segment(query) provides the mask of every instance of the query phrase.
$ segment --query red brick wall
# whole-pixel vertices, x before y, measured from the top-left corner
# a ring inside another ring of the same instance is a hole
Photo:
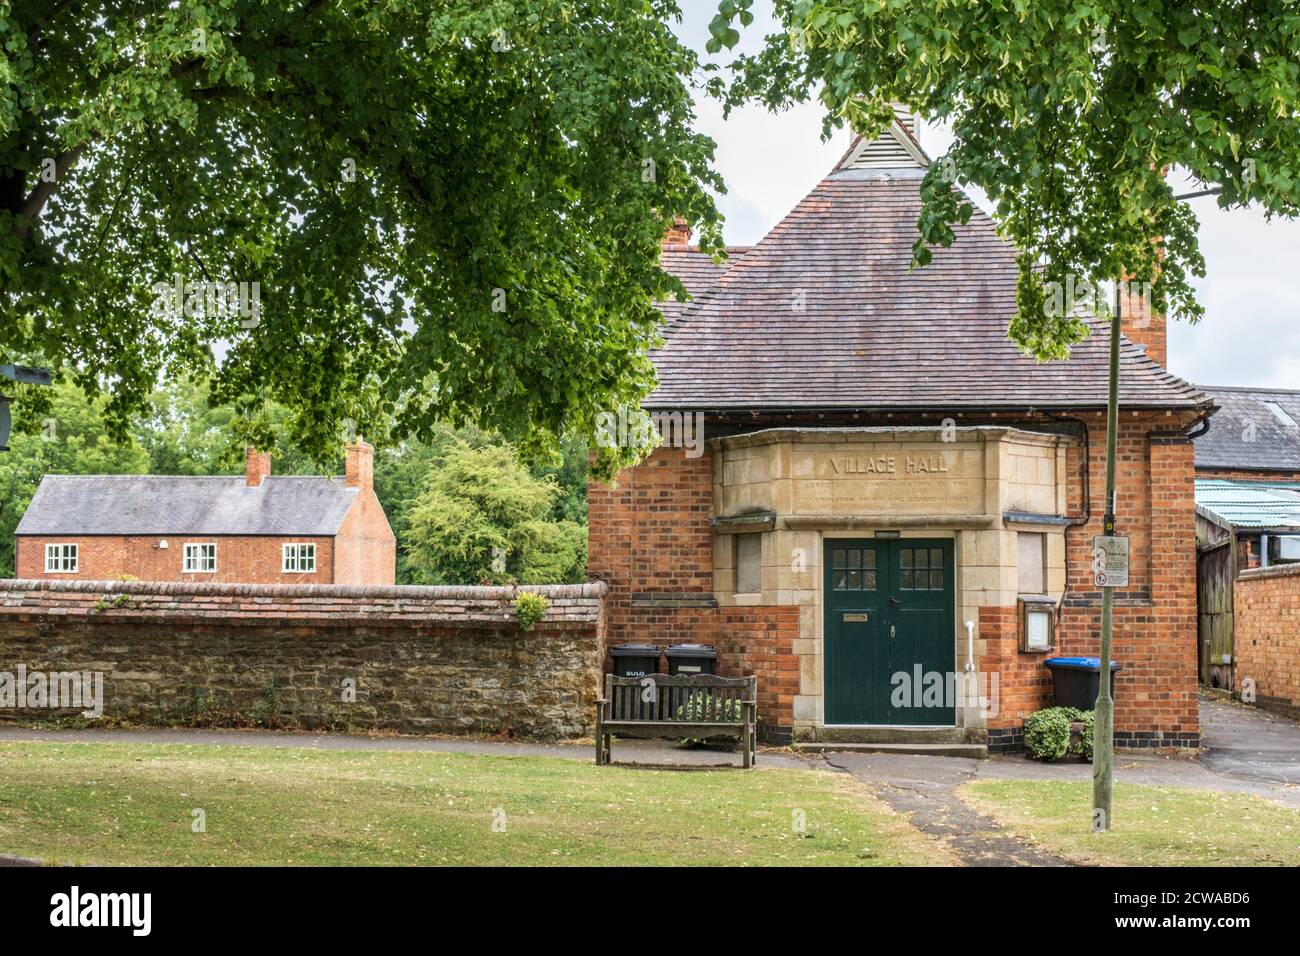
[[[1118,746],[1176,748],[1198,745],[1196,629],[1196,575],[1193,447],[1185,438],[1160,439],[1161,429],[1178,430],[1178,420],[1161,415],[1125,415],[1121,417],[1117,465],[1118,533],[1130,536],[1131,570],[1129,588],[1114,592],[1113,659],[1124,665],[1116,679],[1115,729]],[[1058,653],[1066,656],[1099,654],[1101,591],[1093,587],[1091,573],[1092,537],[1101,533],[1104,513],[1105,423],[1099,415],[1090,425],[1091,518],[1087,525],[1067,531],[1067,595],[1058,630]],[[1077,466],[1076,453],[1072,451],[1071,476]]]
[[[396,540],[381,504],[371,488],[362,487],[341,526],[335,541],[335,563],[333,583],[344,585],[391,585],[395,583],[396,567]]]
[[[979,609],[978,632],[985,645],[985,653],[979,661],[980,671],[989,676],[988,694],[996,701],[997,713],[988,715],[987,722],[991,742],[999,749],[1013,749],[1023,743],[1023,721],[1029,714],[1051,704],[1052,687],[1049,673],[1043,665],[1044,654],[1024,654],[1019,651],[1018,607],[985,607]],[[992,674],[997,674],[997,687],[992,686]]]
[[[1164,315],[1153,311],[1148,296],[1144,294],[1144,284],[1130,279],[1122,285],[1121,293],[1124,337],[1144,347],[1149,358],[1162,367],[1167,367],[1167,321]]]
[[[792,650],[799,631],[798,607],[717,608],[713,602],[712,537],[712,466],[710,454],[692,460],[682,449],[659,448],[641,465],[623,472],[616,486],[593,481],[589,487],[589,569],[610,586],[605,605],[607,643],[642,642],[665,648],[672,644],[692,642],[714,645],[719,653],[719,672],[725,676],[756,674],[759,679],[759,711],[767,737],[788,737],[793,723],[793,699],[799,688],[799,663]]]
[[[283,537],[201,536],[68,536],[62,537],[22,536],[17,538],[16,575],[18,579],[36,579],[100,581],[133,578],[145,581],[189,581],[204,583],[320,584],[334,583],[334,539],[330,537]],[[77,574],[45,573],[45,544],[61,542],[78,544],[79,568]],[[282,571],[282,544],[291,543],[316,543],[316,571],[312,573],[286,573]],[[184,543],[217,543],[217,572],[186,573],[182,571]],[[168,542],[168,549],[157,548],[160,539]]]
[[[1247,701],[1252,692],[1258,705],[1300,717],[1300,565],[1293,564],[1242,572],[1234,583],[1235,630],[1234,635],[1235,670],[1238,691]]]
[[[1261,539],[1260,535],[1238,534],[1237,539],[1237,564],[1238,570],[1245,570],[1262,566]]]
[[[692,460],[683,449],[659,448],[641,464],[622,473],[615,487],[593,481],[589,486],[589,570],[610,585],[606,608],[609,642],[636,641],[677,642],[701,640],[700,621],[713,619],[707,608],[672,609],[654,606],[655,596],[676,597],[691,595],[708,602],[713,593],[711,512],[712,500],[712,466],[709,452]]]
[[[716,642],[720,664],[719,672],[725,676],[757,675],[758,681],[758,712],[763,722],[764,736],[768,739],[789,740],[793,724],[793,702],[800,689],[799,659],[794,655],[794,643],[799,637],[799,607],[791,606],[732,607],[717,609],[718,633]]]
[[[1195,477],[1203,479],[1225,479],[1249,481],[1273,481],[1300,482],[1300,471],[1255,471],[1249,470],[1197,467]]]

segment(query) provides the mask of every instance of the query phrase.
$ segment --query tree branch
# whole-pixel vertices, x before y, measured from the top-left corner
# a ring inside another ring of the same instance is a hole
[[[61,153],[55,159],[55,173],[53,178],[49,180],[41,179],[32,190],[19,209],[17,217],[19,221],[16,231],[19,238],[25,240],[30,237],[33,224],[42,211],[57,185],[80,156],[86,144],[80,144]]]

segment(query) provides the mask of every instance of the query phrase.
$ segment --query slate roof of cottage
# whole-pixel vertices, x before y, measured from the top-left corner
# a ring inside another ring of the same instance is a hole
[[[270,476],[257,487],[249,487],[243,476],[202,477],[125,475],[105,476],[46,475],[16,530],[17,535],[222,535],[335,536],[359,491],[334,477]]]
[[[1296,423],[1300,423],[1300,391],[1291,390],[1204,386],[1203,390],[1220,406],[1205,433],[1194,440],[1196,466],[1250,470],[1300,471],[1300,425],[1287,424],[1265,403],[1274,403]]]
[[[931,264],[913,271],[910,265],[926,159],[907,129],[897,123],[875,144],[856,140],[834,170],[755,246],[733,262],[686,306],[669,313],[664,345],[653,354],[660,381],[646,406],[713,410],[1025,408],[1099,408],[1107,396],[1108,337],[1100,322],[1067,361],[1040,363],[1019,351],[1006,334],[1016,307],[1016,249],[996,234],[994,223],[978,209],[949,248],[935,248]],[[1207,396],[1147,358],[1143,347],[1124,339],[1121,352],[1121,403],[1127,407],[1186,408],[1209,405]],[[706,276],[694,261],[666,255],[666,268],[690,268],[690,284]]]
[[[1221,525],[1237,528],[1262,530],[1285,529],[1300,529],[1300,483],[1288,482],[1262,482],[1218,479],[1195,479],[1195,494],[1197,510]]]

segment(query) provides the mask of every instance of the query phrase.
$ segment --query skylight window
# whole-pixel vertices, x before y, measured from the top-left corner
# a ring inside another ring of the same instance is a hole
[[[1297,423],[1277,402],[1268,400],[1261,402],[1273,415],[1279,422],[1285,426],[1292,428],[1297,427]]]

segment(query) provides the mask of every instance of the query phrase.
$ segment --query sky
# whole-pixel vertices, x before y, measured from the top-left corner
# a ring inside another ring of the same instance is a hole
[[[1201,224],[1199,235],[1208,275],[1194,284],[1207,315],[1197,326],[1170,321],[1168,348],[1170,371],[1199,385],[1241,385],[1300,389],[1300,300],[1295,283],[1300,279],[1300,221],[1268,220],[1256,209],[1221,211],[1211,197],[1189,201]],[[717,142],[716,167],[729,188],[718,204],[726,217],[724,236],[730,245],[748,245],[757,241],[824,177],[847,147],[850,133],[841,130],[828,143],[821,140],[822,109],[813,102],[776,115],[758,107],[746,107],[724,119],[718,103],[700,93],[697,97],[697,129]],[[726,63],[732,53],[711,57],[704,53],[708,25],[717,6],[713,0],[684,0],[685,18],[676,31],[709,62]],[[762,36],[776,29],[769,0],[755,0],[756,21],[742,33],[741,50],[757,50]],[[921,123],[920,143],[930,156],[942,155],[951,139],[945,130]],[[1188,192],[1195,184],[1183,185],[1174,171],[1175,188]]]

